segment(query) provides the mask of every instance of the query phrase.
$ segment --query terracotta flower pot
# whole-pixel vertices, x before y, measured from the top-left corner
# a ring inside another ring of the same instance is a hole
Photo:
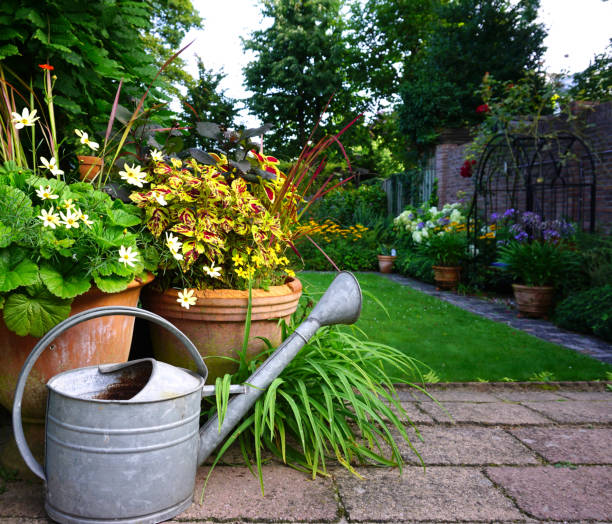
[[[533,318],[547,318],[553,306],[555,291],[554,287],[548,286],[530,286],[513,284],[514,297],[519,311],[519,316],[525,316]]]
[[[209,371],[208,383],[214,383],[215,378],[237,370],[238,365],[225,357],[238,358],[238,352],[242,347],[248,300],[248,291],[223,289],[215,290],[196,290],[197,302],[187,310],[177,302],[178,290],[169,289],[162,293],[148,288],[143,295],[143,303],[147,309],[165,318],[186,334],[198,349],[204,358]],[[287,321],[296,309],[302,290],[301,282],[296,278],[284,285],[271,287],[267,290],[259,289],[252,290],[252,299],[251,326],[247,353],[247,357],[252,357],[267,347],[259,337],[267,338],[274,347],[281,343],[281,329],[279,318]],[[193,362],[182,345],[168,332],[151,324],[151,337],[155,358],[188,369],[195,369]]]
[[[432,266],[434,277],[438,290],[447,290],[456,291],[460,279],[461,267],[449,266]]]
[[[82,155],[77,155],[79,165],[80,181],[89,181],[94,179],[98,175],[102,168],[103,164],[103,159],[99,157]]]
[[[22,403],[22,412],[26,437],[36,457],[42,458],[44,446],[44,421],[46,409],[46,382],[55,375],[66,370],[105,363],[124,362],[128,360],[135,317],[119,316],[109,316],[90,320],[75,326],[58,337],[37,361],[27,382]],[[14,392],[19,374],[27,357],[39,339],[31,336],[22,337],[9,330],[0,318],[0,404],[10,411],[14,400]],[[143,286],[153,280],[153,275],[149,275],[145,280],[132,282],[124,291],[116,293],[105,293],[95,288],[75,298],[71,308],[71,315],[96,307],[113,305],[136,306]],[[21,473],[27,470],[11,438],[7,443],[0,443],[0,463]]]
[[[391,273],[392,271],[394,260],[398,257],[390,255],[377,255],[379,265],[379,269],[381,273]]]

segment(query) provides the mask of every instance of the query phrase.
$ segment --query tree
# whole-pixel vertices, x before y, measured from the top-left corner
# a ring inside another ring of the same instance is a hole
[[[0,4],[0,59],[4,67],[12,71],[26,83],[32,82],[35,87],[41,88],[42,78],[37,65],[46,63],[51,64],[58,79],[54,89],[54,103],[63,110],[64,118],[71,121],[71,126],[80,125],[89,128],[97,121],[100,127],[106,122],[119,80],[124,79],[124,97],[141,97],[144,87],[152,82],[159,68],[159,61],[164,57],[148,51],[144,35],[151,32],[157,35],[155,41],[165,49],[164,45],[174,46],[188,28],[200,21],[196,16],[175,16],[179,11],[190,8],[194,15],[190,0],[164,0],[124,1],[90,0],[86,2],[75,2],[71,0],[3,0]],[[158,79],[156,96],[163,97],[169,86],[166,81]],[[59,127],[67,123],[59,121]]]
[[[574,84],[569,91],[575,98],[583,100],[596,100],[601,101],[612,100],[612,38],[605,51],[596,55],[593,60],[586,69],[573,75]]]
[[[345,41],[342,33],[344,26],[340,12],[340,0],[263,0],[263,16],[273,18],[274,22],[269,29],[255,31],[249,39],[243,40],[244,49],[254,51],[257,57],[245,67],[245,86],[255,94],[245,103],[263,122],[275,124],[273,131],[266,135],[266,145],[284,156],[296,156],[306,141],[330,96],[335,94],[326,123],[339,123],[346,115],[350,115],[356,100],[346,83],[345,58],[347,54]]]
[[[546,34],[541,24],[535,23],[540,0],[457,0],[440,6],[437,10],[438,17],[427,38],[426,43],[412,69],[405,72],[401,89],[400,127],[409,137],[414,149],[419,155],[431,145],[440,127],[459,127],[477,122],[478,116],[476,109],[479,104],[477,89],[487,71],[501,82],[520,79],[526,70],[537,70],[544,49],[543,40]]]
[[[400,83],[405,73],[418,58],[435,19],[436,8],[445,0],[368,0],[364,2],[357,0],[352,4],[348,35],[350,46],[352,69],[351,79],[355,89],[366,89],[372,96],[372,106],[381,100],[392,100],[397,97]]]
[[[236,100],[230,98],[225,95],[224,91],[219,89],[219,85],[226,75],[222,73],[215,73],[211,70],[207,70],[202,60],[198,57],[198,79],[192,82],[188,86],[186,95],[182,98],[183,112],[181,116],[182,121],[192,128],[195,128],[197,122],[204,121],[213,122],[227,128],[234,128],[234,121],[238,114],[236,106]],[[196,133],[191,133],[188,137],[183,138],[186,146],[193,147],[203,147],[202,138]]]

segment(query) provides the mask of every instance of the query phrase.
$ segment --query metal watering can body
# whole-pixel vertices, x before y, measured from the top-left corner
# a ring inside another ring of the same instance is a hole
[[[354,275],[344,272],[338,275],[309,316],[249,378],[244,386],[231,386],[231,393],[239,393],[230,400],[223,424],[219,431],[216,415],[199,428],[201,396],[214,395],[214,386],[206,386],[207,369],[198,351],[186,336],[166,320],[148,311],[126,307],[106,307],[93,309],[73,316],[53,328],[40,340],[24,364],[17,384],[13,412],[13,426],[18,447],[25,461],[33,472],[45,481],[45,509],[53,520],[68,523],[154,523],[169,519],[187,509],[192,502],[196,470],[218,446],[321,325],[356,322],[361,310],[361,292]],[[143,318],[165,327],[183,343],[196,362],[197,374],[150,359],[70,370],[55,376],[48,383],[45,462],[44,469],[33,457],[26,443],[21,422],[21,402],[27,378],[40,354],[62,332],[77,324],[96,317],[123,314]]]

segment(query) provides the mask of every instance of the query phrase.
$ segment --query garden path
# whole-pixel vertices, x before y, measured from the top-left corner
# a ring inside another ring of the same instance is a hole
[[[198,468],[194,504],[172,522],[208,523],[217,522],[333,523],[428,522],[612,522],[612,394],[602,382],[565,383],[433,384],[428,390],[446,407],[446,414],[428,397],[405,388],[399,391],[400,401],[416,426],[406,426],[412,438],[416,427],[425,440],[412,439],[427,468],[422,468],[407,442],[399,445],[407,464],[400,473],[397,469],[366,466],[357,467],[363,481],[339,466],[330,466],[328,477],[318,476],[313,480],[304,474],[271,460],[264,465],[265,498],[261,494],[258,481],[242,462],[239,449],[229,449],[224,465],[218,465],[211,475],[203,505],[199,504],[201,488],[209,466]],[[21,481],[4,482],[0,477],[0,524],[43,524],[49,522],[44,513],[42,483]]]
[[[598,338],[564,330],[545,320],[518,317],[511,301],[485,299],[473,296],[460,295],[446,291],[437,291],[436,286],[396,274],[388,274],[387,277],[393,281],[446,301],[456,306],[494,321],[503,323],[542,339],[568,348],[587,355],[612,365],[612,345]]]

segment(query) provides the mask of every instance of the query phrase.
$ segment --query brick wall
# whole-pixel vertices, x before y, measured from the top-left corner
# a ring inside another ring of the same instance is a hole
[[[569,125],[564,119],[553,117],[542,122],[543,128],[569,129],[572,125],[576,125],[577,134],[582,137],[591,149],[595,162],[596,193],[595,222],[598,230],[606,232],[612,231],[612,102],[607,102],[590,107],[578,106],[573,106],[574,115],[581,117]],[[438,197],[440,205],[449,202],[454,202],[458,200],[457,192],[465,192],[469,195],[473,195],[475,175],[469,179],[460,177],[460,170],[464,160],[464,153],[467,146],[461,139],[452,144],[447,138],[437,146],[435,156],[436,176],[438,180]],[[576,165],[573,170],[569,170],[566,175],[570,176],[578,174]],[[571,200],[575,196],[566,193],[563,198]],[[588,203],[584,202],[587,207],[586,211],[588,214]]]

